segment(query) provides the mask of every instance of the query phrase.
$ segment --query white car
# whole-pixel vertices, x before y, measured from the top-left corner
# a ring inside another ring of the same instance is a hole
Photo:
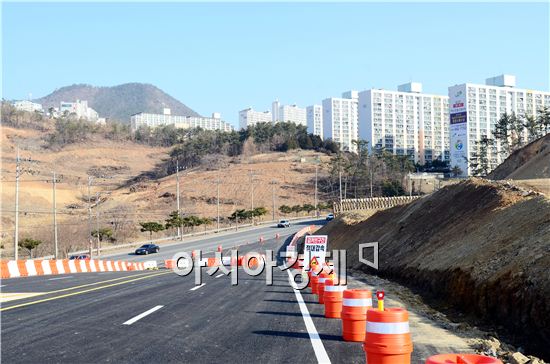
[[[290,227],[290,223],[289,220],[280,220],[277,226],[278,227],[283,227],[281,228]]]
[[[326,221],[330,221],[334,219],[334,214],[332,213],[328,214],[326,217]]]

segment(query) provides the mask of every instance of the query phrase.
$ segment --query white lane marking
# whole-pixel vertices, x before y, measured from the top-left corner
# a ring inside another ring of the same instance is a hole
[[[327,353],[320,337],[313,322],[307,307],[299,290],[293,289],[302,314],[306,328],[308,332],[318,363],[331,363],[330,359]],[[294,279],[288,269],[289,279]]]
[[[217,275],[215,278],[218,278],[224,276],[223,272],[222,274]]]
[[[51,281],[52,280],[59,280],[71,278],[74,276],[66,276],[62,277],[54,278],[47,279]]]
[[[196,286],[190,289],[190,291],[193,291],[198,289],[206,285],[205,284],[205,283],[200,284],[202,285]]]
[[[123,323],[123,325],[130,325],[134,323],[144,317],[164,307],[163,305],[158,305],[149,310],[142,313],[143,314],[138,315],[131,319]]]
[[[5,285],[0,285],[0,288],[7,286]]]

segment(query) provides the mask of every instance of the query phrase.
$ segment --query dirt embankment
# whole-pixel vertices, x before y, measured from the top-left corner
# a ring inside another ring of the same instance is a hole
[[[510,179],[531,179],[550,178],[550,134],[536,140],[524,147],[512,153],[506,160],[490,173],[488,177],[495,180]]]
[[[443,301],[459,310],[476,318],[478,322],[490,323],[495,329],[515,333],[514,342],[547,359],[550,357],[550,238],[550,201],[542,195],[511,188],[506,184],[477,179],[472,179],[443,189],[410,204],[378,212],[369,217],[343,220],[339,218],[319,231],[329,235],[330,249],[348,249],[348,267],[367,271],[397,280],[419,290],[423,294]],[[379,270],[375,272],[358,261],[358,243],[379,242]]]

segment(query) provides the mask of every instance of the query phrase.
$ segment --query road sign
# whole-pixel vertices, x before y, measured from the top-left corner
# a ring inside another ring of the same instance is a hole
[[[325,262],[327,246],[328,236],[326,235],[305,235],[304,256],[304,269],[309,269],[312,259],[316,259],[316,260],[320,266]]]

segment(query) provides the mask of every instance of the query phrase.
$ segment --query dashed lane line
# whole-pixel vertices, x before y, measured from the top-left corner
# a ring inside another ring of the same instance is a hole
[[[162,305],[158,305],[138,315],[123,323],[123,325],[131,325],[137,321],[141,319],[162,308],[163,307],[165,307]]]
[[[190,289],[190,291],[194,291],[201,288],[201,287],[205,286],[205,283],[201,283],[203,284],[194,287]]]
[[[73,278],[73,276],[66,276],[62,277],[52,278],[48,279],[48,281],[56,280],[60,280],[64,279]]]

